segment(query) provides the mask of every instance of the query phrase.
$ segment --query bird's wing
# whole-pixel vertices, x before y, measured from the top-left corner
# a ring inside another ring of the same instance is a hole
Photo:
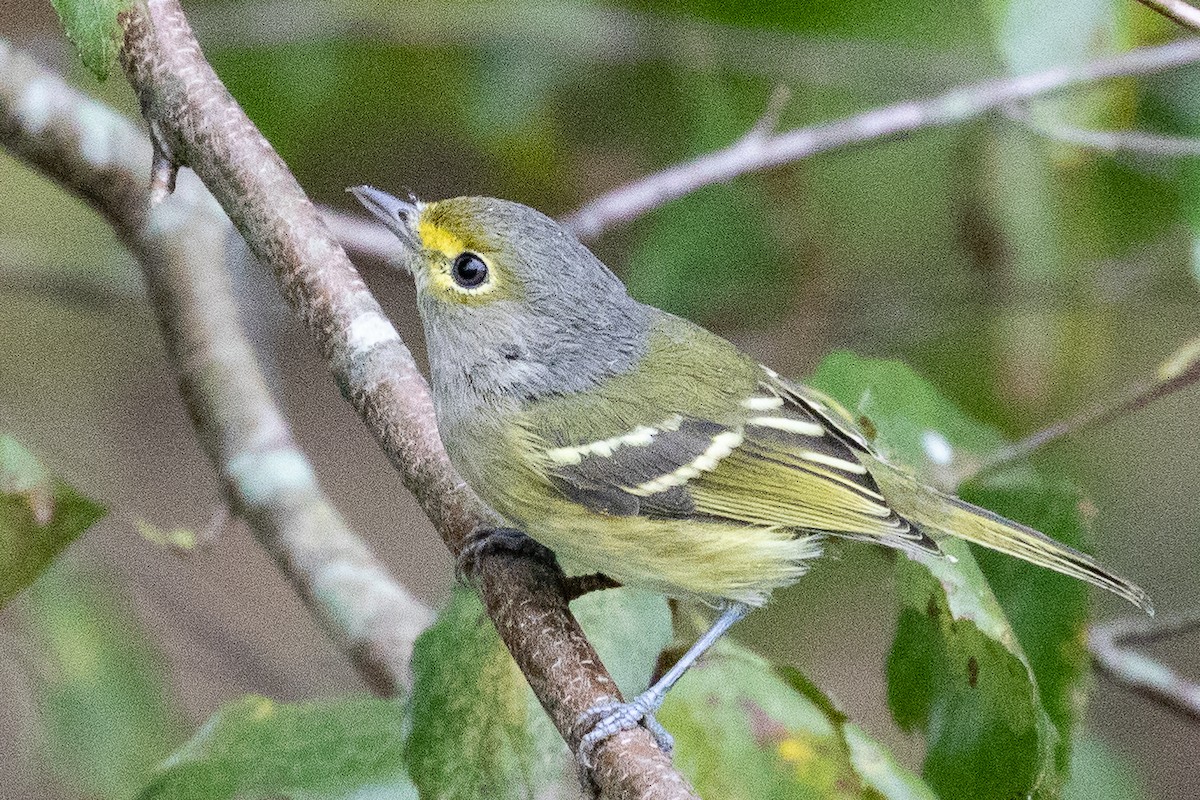
[[[541,470],[561,493],[599,513],[684,518],[693,517],[835,534],[902,548],[938,551],[935,543],[892,509],[859,456],[870,448],[845,414],[828,399],[782,380],[765,368],[760,369],[750,391],[729,397],[720,409],[709,405],[703,415],[685,410],[647,409],[641,421],[631,425],[626,416],[598,435],[594,427],[586,438],[546,445],[541,452]]]
[[[849,413],[831,399],[807,387],[788,382],[763,367],[755,378],[738,383],[738,391],[713,404],[711,391],[703,411],[669,410],[660,402],[639,405],[616,418],[595,415],[586,434],[542,447],[537,468],[560,493],[599,513],[704,519],[833,534],[911,551],[941,552],[931,535],[958,537],[1100,586],[1150,611],[1150,602],[1143,589],[1102,567],[1096,560],[1037,531],[932,489],[877,456]],[[638,413],[643,422],[629,423],[630,411]],[[612,407],[611,398],[596,409]]]

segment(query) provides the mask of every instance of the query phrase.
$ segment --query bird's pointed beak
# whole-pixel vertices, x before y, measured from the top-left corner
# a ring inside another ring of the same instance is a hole
[[[353,194],[365,208],[373,214],[409,247],[420,247],[416,229],[420,208],[417,202],[398,198],[388,193],[368,185],[348,187],[347,191]]]

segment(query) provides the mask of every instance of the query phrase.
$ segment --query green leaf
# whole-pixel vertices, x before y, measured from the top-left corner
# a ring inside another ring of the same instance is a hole
[[[155,768],[185,736],[178,722],[182,714],[168,695],[163,657],[151,645],[135,614],[116,587],[66,560],[53,567],[32,586],[23,609],[36,651],[35,703],[42,736],[38,748],[49,771],[57,775],[70,796],[126,800],[144,785]]]
[[[902,728],[924,730],[929,741],[924,775],[944,800],[1054,793],[1064,780],[1088,671],[1084,639],[1088,588],[1079,582],[999,554],[951,540],[942,546],[958,563],[930,556],[898,562],[901,613],[888,667],[889,703]],[[997,432],[966,417],[927,383],[900,364],[837,353],[824,360],[813,381],[879,432],[877,445],[895,461],[944,486],[952,486],[986,454],[1003,444]],[[1084,544],[1086,528],[1076,492],[1060,481],[1049,481],[1024,468],[978,480],[963,488],[964,498],[1037,528],[1074,547]]]
[[[74,44],[85,67],[101,80],[105,79],[118,50],[121,35],[118,14],[131,6],[129,0],[51,0],[68,39]]]
[[[500,640],[474,592],[459,587],[435,624],[418,639],[413,658],[414,686],[411,706],[412,728],[405,756],[410,773],[423,798],[530,798],[538,788],[561,777],[567,749],[536,700],[525,679]]]
[[[1057,767],[1062,772],[1068,771],[1074,730],[1081,718],[1091,675],[1086,643],[1089,588],[1085,583],[993,551],[973,547],[977,561],[1006,614],[1037,679],[1042,704],[1058,730]],[[1078,548],[1087,546],[1087,524],[1080,511],[1080,497],[1072,487],[1048,481],[1021,480],[1010,486],[1001,486],[999,477],[966,484],[960,494],[964,499],[1046,532],[1065,544]]]
[[[278,703],[265,697],[246,696],[223,707],[201,727],[194,737],[162,764],[158,775],[139,796],[142,800],[249,800],[253,798],[358,798],[416,799],[416,792],[403,773],[403,708],[394,701],[365,697],[297,704]]]
[[[840,401],[868,429],[878,432],[875,444],[891,461],[902,463],[920,474],[933,477],[937,485],[948,486],[957,482],[957,476],[977,463],[979,455],[994,450],[1002,444],[1002,438],[995,431],[966,417],[948,400],[901,362],[864,358],[847,351],[835,351],[823,359],[810,383]]]
[[[590,593],[572,603],[572,611],[623,695],[628,698],[643,692],[651,682],[661,652],[671,644],[674,634],[671,615],[666,599],[662,595],[649,591],[624,588]]]
[[[474,592],[459,588],[435,624],[418,639],[413,661],[412,729],[406,754],[410,774],[424,798],[493,798],[497,799],[571,795],[575,791],[573,759],[492,626]],[[647,686],[659,652],[671,638],[670,617],[663,597],[651,593],[623,589],[592,593],[574,603],[575,613],[622,691],[630,695]]]
[[[891,800],[934,800],[933,792],[841,714],[832,702],[792,669],[774,670],[765,660],[725,639],[683,677],[667,699],[657,718],[676,736],[675,763],[693,783],[699,795],[727,800],[814,798],[849,800],[853,798],[887,798]]]
[[[1053,786],[1056,780],[1054,749],[1058,737],[1041,703],[1033,676],[1015,636],[964,542],[945,542],[942,549],[959,560],[957,564],[933,558],[899,561],[898,577],[901,611],[895,640],[888,661],[888,697],[895,719],[905,730],[923,729],[928,739],[924,775],[943,800],[1024,796]]]
[[[26,449],[9,436],[0,435],[0,609],[22,589],[30,584],[64,547],[104,515],[105,509],[51,476]]]
[[[837,711],[833,703],[795,671],[775,672],[765,661],[730,642],[723,642],[690,671],[670,694],[659,718],[677,738],[676,760],[703,796],[728,798],[857,797],[933,800],[933,793]],[[459,589],[435,626],[419,640],[414,658],[413,727],[407,755],[410,773],[424,798],[520,798],[575,795],[573,761],[488,621],[474,593]],[[672,640],[671,619],[664,599],[654,593],[622,589],[591,593],[573,604],[574,612],[625,696],[632,696],[647,687],[660,651]]]

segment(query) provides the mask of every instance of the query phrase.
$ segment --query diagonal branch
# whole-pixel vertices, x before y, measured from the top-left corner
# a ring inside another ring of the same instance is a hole
[[[1155,377],[1121,395],[1093,405],[1066,419],[1053,424],[1028,436],[1017,442],[994,453],[966,478],[1002,467],[1025,458],[1045,446],[1066,436],[1095,427],[1139,410],[1162,398],[1166,397],[1200,382],[1200,336],[1185,343],[1160,366]]]
[[[438,437],[429,390],[409,352],[289,170],[226,90],[204,58],[177,0],[145,0],[119,16],[125,34],[120,51],[122,65],[141,102],[144,115],[160,142],[158,152],[195,171],[220,203],[259,259],[274,271],[283,292],[322,349],[337,382],[453,552],[457,554],[469,532],[492,521],[492,515],[452,470]],[[481,559],[476,578],[490,617],[561,734],[575,750],[581,735],[575,724],[582,712],[617,689],[567,607],[560,574],[533,560],[498,555]],[[644,728],[615,735],[598,752],[592,777],[605,796],[628,798],[691,798],[692,793]]]
[[[823,152],[890,137],[924,128],[942,127],[974,118],[1010,103],[1109,78],[1153,73],[1200,61],[1200,40],[1189,39],[1154,47],[1143,48],[1076,67],[1065,66],[1018,77],[993,80],[958,88],[938,97],[877,108],[852,117],[763,137],[746,137],[725,148],[676,165],[616,189],[593,200],[566,217],[564,221],[579,237],[591,240],[615,225],[637,219],[650,211],[705,186],[725,182],[750,172],[772,168]]]
[[[249,343],[241,329],[224,265],[229,224],[211,196],[193,179],[161,205],[151,210],[144,172],[152,148],[147,137],[125,118],[80,94],[0,39],[0,144],[88,201],[105,217],[139,261],[189,411],[205,449],[220,474],[225,494],[317,619],[378,694],[393,694],[411,685],[409,663],[416,636],[431,622],[432,612],[400,586],[329,504],[266,386]]]
[[[1140,617],[1120,618],[1106,624],[1093,626],[1089,633],[1088,644],[1092,658],[1099,671],[1115,682],[1180,713],[1196,721],[1200,721],[1200,683],[1183,676],[1164,664],[1128,646],[1134,644],[1145,644],[1171,636],[1200,629],[1200,610],[1194,610],[1189,613],[1155,619]]]
[[[961,87],[938,97],[882,107],[844,119],[776,134],[760,122],[743,138],[727,147],[662,170],[600,196],[565,217],[563,221],[582,239],[593,239],[617,225],[634,220],[667,203],[707,186],[832,150],[891,137],[928,127],[943,127],[974,118],[1004,106],[1010,116],[1018,116],[1012,104],[1074,86],[1111,78],[1153,73],[1200,61],[1200,40],[1187,40],[1156,47],[1143,48],[1074,68],[1062,67],[1021,77],[996,80]],[[1059,129],[1038,129],[1041,134],[1108,151],[1130,150],[1162,155],[1195,155],[1196,144],[1191,140],[1125,132],[1108,133]],[[392,252],[391,237],[380,225],[340,211],[323,209],[326,222],[346,249],[383,260]],[[778,89],[769,103],[765,120],[775,120]]]
[[[1182,158],[1200,156],[1200,138],[1172,136],[1132,130],[1118,131],[1096,130],[1074,126],[1064,122],[1052,122],[1038,118],[1022,105],[1011,104],[1003,110],[1005,116],[1043,137],[1079,147],[1111,154],[1126,153],[1149,156]]]
[[[1200,32],[1200,10],[1182,0],[1137,0],[1143,5],[1184,27],[1194,31]]]

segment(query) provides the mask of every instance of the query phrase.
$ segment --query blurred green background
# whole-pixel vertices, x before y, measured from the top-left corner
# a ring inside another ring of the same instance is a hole
[[[971,80],[1080,61],[1177,36],[1176,29],[1132,1],[1085,0],[1053,9],[1031,0],[716,3],[709,0],[637,3],[189,2],[185,4],[213,66],[316,200],[354,211],[343,187],[364,182],[427,196],[497,194],[562,215],[607,189],[744,135],[780,84],[792,90],[780,127],[830,120],[882,103],[930,95]],[[1199,326],[1200,160],[1097,153],[1053,141],[1001,116],[826,155],[695,193],[593,243],[639,297],[717,329],[785,374],[803,376],[833,347],[907,361],[971,414],[1017,437],[1139,381]],[[244,530],[235,527],[186,557],[142,537],[138,523],[203,531],[218,505],[215,481],[193,438],[131,260],[96,214],[6,155],[0,154],[0,422],[69,482],[111,506],[112,514],[69,550],[62,563],[0,616],[0,778],[9,797],[124,797],[219,704],[251,692],[286,701],[332,696],[363,688]],[[1106,564],[1146,586],[1163,612],[1195,603],[1200,429],[1194,389],[1037,454],[1037,465],[1077,480],[1096,509],[1095,550]],[[335,503],[411,588],[436,605],[447,597],[453,570],[443,547],[333,386],[315,351],[254,263],[238,272],[245,313],[284,404]],[[883,666],[895,617],[890,565],[878,552],[849,544],[739,627],[737,636],[776,660],[797,665],[915,769],[922,745],[893,726],[884,703]],[[1200,797],[1200,727],[1099,681],[1087,714],[1109,790],[1164,799]],[[1200,135],[1200,68],[1150,78],[1107,82],[1034,105],[1043,123]],[[100,85],[76,63],[47,2],[0,0],[0,32],[132,117],[137,105],[119,74]],[[361,265],[416,351],[421,337],[409,285],[380,262]],[[1183,672],[1200,676],[1200,639],[1193,633],[1153,648]],[[1125,613],[1118,600],[1095,594],[1098,616]]]

